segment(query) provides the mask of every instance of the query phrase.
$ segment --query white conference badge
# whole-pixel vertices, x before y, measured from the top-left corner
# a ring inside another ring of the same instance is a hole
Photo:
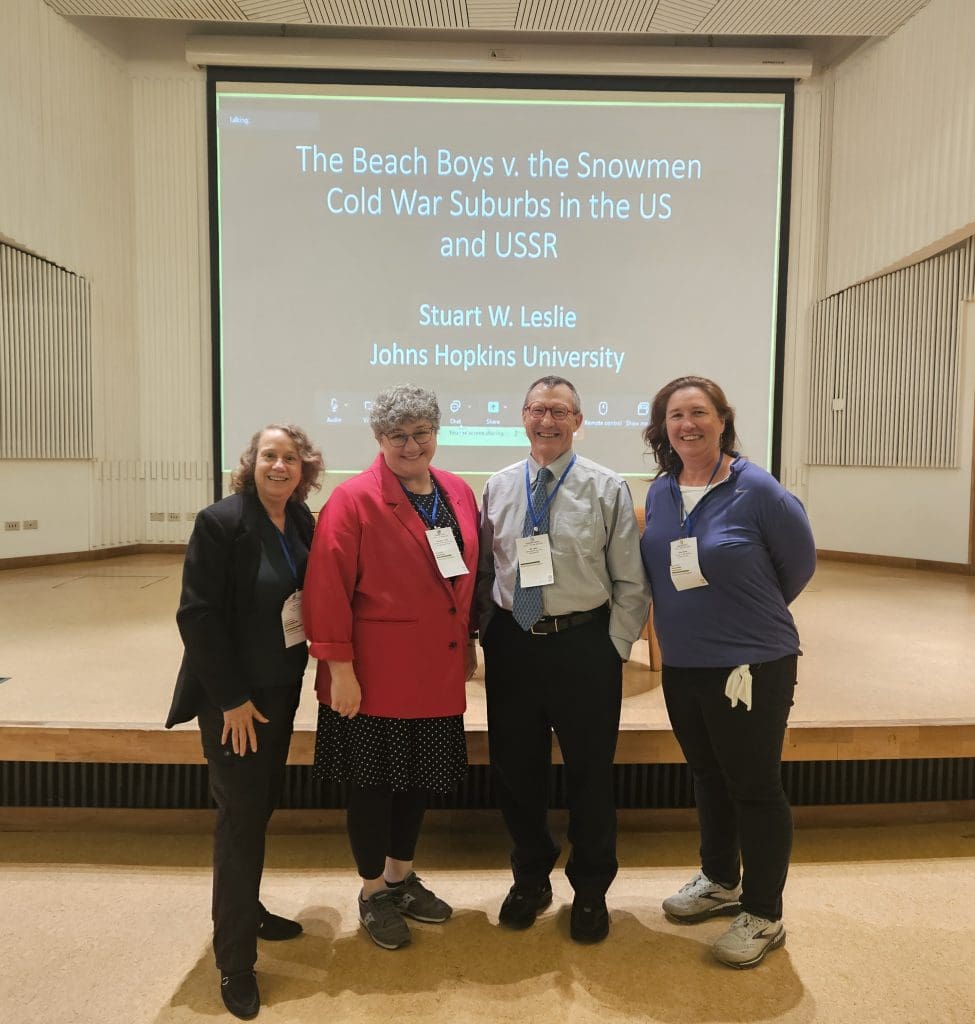
[[[675,588],[679,591],[697,588],[708,585],[708,581],[704,578],[699,565],[697,545],[697,537],[690,536],[671,541],[670,574]]]
[[[520,584],[522,588],[550,585],[554,583],[554,572],[548,534],[536,534],[516,539],[518,561],[520,573]]]
[[[469,570],[465,564],[452,529],[445,527],[426,530],[426,536],[440,572],[444,578],[451,578],[467,574]]]
[[[306,637],[303,625],[302,602],[302,592],[297,590],[285,600],[282,608],[281,617],[286,647],[290,647],[306,641]]]

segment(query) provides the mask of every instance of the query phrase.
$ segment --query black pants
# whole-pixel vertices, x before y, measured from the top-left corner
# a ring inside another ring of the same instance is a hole
[[[622,661],[608,634],[608,611],[592,621],[563,633],[535,636],[522,630],[508,612],[497,610],[483,638],[490,753],[495,794],[513,842],[511,860],[515,883],[531,887],[545,882],[560,853],[548,827],[552,730],[557,735],[565,765],[571,851],[565,873],[576,892],[597,896],[605,894],[617,873],[615,800],[613,786],[613,762],[618,735],[622,689]]]
[[[427,803],[426,791],[419,790],[394,791],[389,787],[366,787],[348,784],[347,829],[359,876],[365,879],[376,879],[383,875],[386,857],[403,861],[412,861]]]
[[[210,791],[219,811],[214,832],[212,917],[214,924],[214,949],[217,966],[225,975],[252,968],[257,958],[257,932],[262,909],[258,900],[264,861],[266,827],[280,796],[300,690],[300,681],[293,686],[269,687],[256,691],[252,700],[269,722],[255,725],[259,750],[240,756],[234,754],[229,744],[220,745],[224,714],[216,707],[208,704],[198,715],[204,753],[208,760]]]
[[[663,668],[663,690],[672,727],[692,773],[701,835],[701,868],[710,879],[730,886],[742,879],[742,907],[750,913],[776,922],[782,915],[782,897],[791,855],[793,823],[781,776],[782,745],[796,682],[796,655],[751,666],[753,703],[750,712],[740,701],[735,709],[723,692],[731,668]]]

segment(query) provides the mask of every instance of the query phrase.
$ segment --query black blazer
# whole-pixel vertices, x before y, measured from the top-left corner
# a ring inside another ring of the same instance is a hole
[[[166,724],[167,728],[196,717],[205,698],[217,707],[232,706],[246,693],[240,661],[241,637],[247,633],[254,608],[254,592],[261,559],[260,522],[264,513],[256,493],[248,492],[228,496],[198,513],[185,556],[180,604],[176,617],[185,650]],[[314,518],[305,504],[289,500],[285,513],[309,549],[314,531]]]

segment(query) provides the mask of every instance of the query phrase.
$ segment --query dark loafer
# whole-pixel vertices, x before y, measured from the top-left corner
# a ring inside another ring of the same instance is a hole
[[[295,938],[303,932],[303,927],[299,922],[271,913],[265,910],[259,922],[258,929],[258,937],[269,941],[285,941]]]
[[[528,928],[534,923],[538,913],[548,907],[552,901],[552,888],[548,880],[540,885],[534,886],[513,885],[500,908],[499,923],[509,928],[520,930]]]
[[[570,935],[573,940],[580,943],[596,943],[605,939],[609,931],[609,916],[605,900],[602,896],[596,897],[585,897],[577,895],[573,902],[570,920]]]
[[[221,995],[226,1009],[237,1018],[244,1020],[251,1020],[258,1015],[260,1008],[260,996],[255,973],[252,969],[228,975],[221,975]]]

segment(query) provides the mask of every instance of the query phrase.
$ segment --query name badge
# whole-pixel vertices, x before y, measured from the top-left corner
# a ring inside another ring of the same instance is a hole
[[[516,539],[518,561],[520,572],[520,582],[522,588],[554,584],[554,572],[548,534],[538,534]]]
[[[284,634],[285,646],[290,647],[305,642],[306,638],[303,625],[302,602],[302,593],[300,589],[288,597],[282,606],[281,618]]]
[[[426,536],[440,572],[444,578],[451,578],[467,574],[469,570],[464,562],[453,532],[449,527],[431,529],[426,531]]]
[[[680,591],[706,586],[708,582],[701,572],[698,559],[697,538],[692,536],[671,541],[670,575],[675,588]]]

